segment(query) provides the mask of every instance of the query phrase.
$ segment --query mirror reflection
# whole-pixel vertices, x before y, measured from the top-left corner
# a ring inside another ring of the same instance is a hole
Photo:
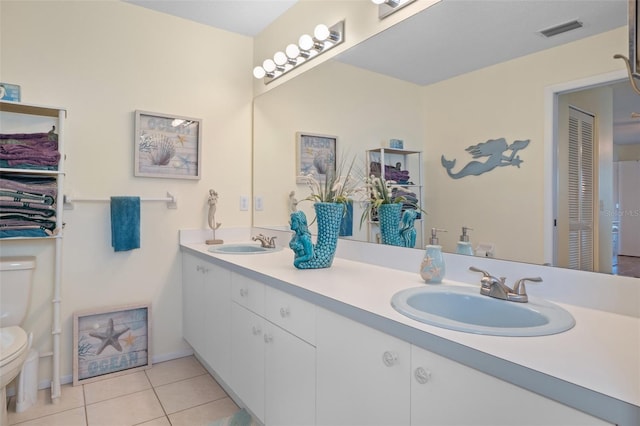
[[[640,164],[640,124],[630,113],[640,110],[640,98],[632,92],[613,56],[627,48],[626,0],[601,2],[462,2],[441,2],[345,52],[254,99],[254,195],[262,200],[262,210],[254,211],[254,226],[287,229],[291,190],[299,202],[308,195],[307,188],[296,183],[296,132],[307,132],[337,137],[337,157],[357,158],[364,177],[370,160],[365,152],[389,147],[392,139],[402,140],[404,149],[421,152],[421,164],[409,164],[408,160],[391,156],[384,163],[394,167],[399,160],[412,177],[421,177],[423,216],[415,223],[419,233],[416,249],[423,249],[430,228],[446,229],[438,235],[444,251],[455,252],[464,226],[472,229],[467,233],[474,250],[483,245],[484,253],[508,260],[573,267],[610,273],[618,271],[618,253],[631,259],[640,254],[636,241],[640,231],[640,210],[637,185],[638,173],[633,166]],[[591,213],[590,224],[572,216],[575,205],[569,202],[571,194],[569,146],[570,109],[586,113],[594,119],[591,195],[580,200],[583,209]],[[467,148],[500,138],[508,144],[529,139],[529,145],[517,152],[519,164],[496,168],[484,173],[452,180],[441,159],[456,160],[455,172],[474,160]],[[554,123],[548,123],[545,90],[584,79],[586,87],[559,93]],[[355,202],[352,240],[376,242],[376,235],[366,226],[359,227],[362,206]],[[546,39],[539,31],[578,17],[584,27]],[[553,207],[556,233],[545,228],[545,209]],[[298,208],[313,218],[311,203],[298,202]],[[545,192],[545,181],[552,179],[557,190],[551,196]],[[545,127],[556,126],[554,140],[547,140]],[[589,78],[611,74],[611,78],[591,83]],[[546,239],[553,239],[553,254],[548,253]],[[547,152],[559,153],[550,157],[557,167],[549,166]]]

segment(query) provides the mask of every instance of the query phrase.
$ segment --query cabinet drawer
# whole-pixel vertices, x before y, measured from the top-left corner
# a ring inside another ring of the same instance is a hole
[[[267,286],[265,292],[266,307],[265,308],[265,316],[268,320],[311,344],[315,346],[316,310],[315,305],[300,299],[294,296],[271,287]]]
[[[257,281],[236,273],[232,273],[232,300],[259,315],[264,317],[265,293],[265,285]]]

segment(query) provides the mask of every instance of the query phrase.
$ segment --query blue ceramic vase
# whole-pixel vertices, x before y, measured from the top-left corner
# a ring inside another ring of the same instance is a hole
[[[378,208],[378,216],[381,235],[381,240],[382,244],[398,246],[404,246],[403,242],[400,236],[400,224],[402,209],[402,203],[393,203],[391,204],[381,204]]]
[[[306,217],[303,212],[299,211],[291,213],[291,229],[295,231],[289,244],[295,255],[294,262],[294,266],[299,269],[313,269],[326,268],[331,266],[336,251],[339,233],[345,206],[340,203],[315,203],[314,207],[316,214],[318,226],[317,242],[314,245],[311,240],[311,235],[308,231]]]
[[[414,209],[408,209],[402,212],[403,203],[395,203],[391,204],[383,204],[378,207],[378,214],[381,233],[381,241],[383,244],[413,248],[416,242],[417,232],[414,227],[414,222],[418,216],[418,211]]]

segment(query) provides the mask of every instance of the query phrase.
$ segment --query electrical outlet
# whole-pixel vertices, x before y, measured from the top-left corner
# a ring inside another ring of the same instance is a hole
[[[262,211],[263,209],[263,200],[261,196],[256,196],[254,200],[254,207],[256,211]]]
[[[247,211],[249,207],[249,203],[248,196],[243,196],[240,196],[240,211]]]

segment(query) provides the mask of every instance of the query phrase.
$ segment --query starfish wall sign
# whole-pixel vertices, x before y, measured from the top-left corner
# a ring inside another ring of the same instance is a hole
[[[96,355],[101,354],[106,347],[110,345],[119,352],[123,350],[118,340],[120,336],[130,329],[126,326],[124,329],[119,331],[115,331],[113,319],[109,317],[107,329],[105,332],[91,332],[88,334],[92,337],[97,338],[101,340],[101,344],[96,353]]]

